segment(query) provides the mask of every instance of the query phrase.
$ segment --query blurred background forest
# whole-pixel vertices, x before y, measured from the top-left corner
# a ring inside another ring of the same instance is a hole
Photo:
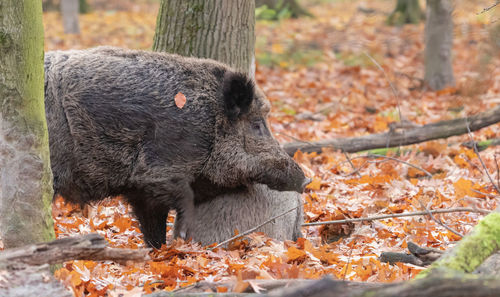
[[[256,81],[272,103],[271,127],[280,142],[311,141],[358,136],[391,131],[394,123],[410,123],[417,126],[465,116],[492,109],[500,103],[500,8],[491,0],[453,0],[452,68],[455,83],[434,92],[425,82],[424,51],[425,1],[420,2],[420,14],[404,17],[404,12],[394,13],[398,0],[355,1],[331,0],[299,0],[303,14],[295,19],[291,5],[274,9],[262,6],[256,7]],[[143,265],[122,265],[84,261],[69,261],[56,275],[77,293],[96,294],[132,290],[147,292],[162,289],[173,289],[206,279],[213,280],[267,278],[318,278],[325,274],[332,274],[341,279],[385,282],[410,279],[423,269],[411,264],[388,265],[377,258],[384,251],[404,251],[410,241],[423,246],[446,249],[473,228],[482,215],[471,212],[438,215],[438,220],[422,217],[397,218],[353,224],[303,227],[304,238],[295,243],[273,241],[259,233],[234,245],[232,249],[206,253],[199,245],[178,241],[170,250],[158,252],[159,261],[151,261]],[[296,152],[295,159],[313,180],[304,196],[305,222],[313,222],[437,208],[470,207],[491,210],[496,207],[498,197],[474,151],[462,144],[472,139],[483,142],[481,156],[494,181],[499,179],[497,158],[500,151],[495,145],[500,137],[500,128],[498,124],[473,133],[395,149],[386,149],[370,152],[394,157],[430,172],[433,177],[427,180],[421,170],[387,159],[366,159],[360,154],[347,155],[327,148],[322,154]],[[159,0],[93,0],[81,1],[77,33],[65,33],[58,0],[44,0],[45,51],[85,48],[106,45],[148,50],[152,48]],[[128,214],[127,207],[120,199],[99,204],[89,217],[58,199],[53,211],[58,237],[95,231],[105,236],[114,247],[143,247],[136,220]]]

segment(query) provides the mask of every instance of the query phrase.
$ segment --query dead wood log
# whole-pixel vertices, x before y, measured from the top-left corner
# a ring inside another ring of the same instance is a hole
[[[70,291],[63,286],[63,284],[55,279],[49,269],[49,265],[44,265],[40,266],[27,266],[23,269],[19,270],[4,270],[0,269],[0,296],[19,297],[29,296],[46,297],[72,297],[73,295]]]
[[[242,293],[256,293],[253,287],[261,289],[263,294],[274,290],[279,289],[311,285],[318,281],[317,280],[307,279],[253,279],[251,280],[244,280],[248,285]],[[181,288],[174,291],[175,294],[185,296],[185,294],[205,293],[209,292],[216,293],[218,288],[224,287],[228,289],[228,292],[232,292],[238,283],[234,281],[230,282],[210,282],[202,281],[187,287]],[[346,286],[351,290],[361,288],[365,289],[370,288],[376,288],[383,285],[379,283],[350,282],[346,282]],[[166,296],[160,294],[161,295],[153,295],[157,297]]]
[[[413,281],[388,284],[384,284],[375,288],[360,288],[350,289],[347,282],[325,278],[303,287],[286,289],[272,292],[267,296],[308,297],[344,297],[373,296],[396,297],[425,297],[429,296],[438,297],[465,297],[469,296],[482,297],[491,297],[500,295],[500,278],[490,277],[477,278],[479,277],[463,274],[458,274],[442,273],[438,271],[434,271],[429,277]]]
[[[146,261],[150,259],[148,253],[150,249],[143,249],[135,250],[131,249],[111,248],[107,247],[107,242],[103,237],[97,234],[88,234],[83,236],[58,239],[51,242],[29,245],[17,248],[8,249],[0,252],[0,268],[8,268],[21,265],[36,265],[60,263],[71,260],[92,260],[96,261],[109,260],[122,263],[128,261]]]
[[[468,132],[467,126],[469,126],[471,131],[475,131],[493,124],[500,122],[500,105],[490,110],[469,117],[437,122],[400,131],[391,131],[384,133],[375,134],[359,137],[353,137],[324,140],[313,142],[292,142],[284,144],[284,149],[289,155],[293,155],[298,150],[305,152],[321,152],[323,148],[331,148],[348,152],[357,152],[372,149],[394,147],[424,142],[426,141],[464,134]]]
[[[143,249],[135,250],[131,249],[109,248],[105,239],[101,236],[97,234],[88,234],[83,236],[58,239],[51,242],[24,246],[0,251],[0,296],[30,296],[35,294],[39,297],[59,297],[74,296],[61,283],[54,278],[47,264],[52,264],[59,263],[71,260],[92,260],[96,261],[105,260],[111,260],[116,262],[137,261],[146,261],[150,259],[149,254],[149,249]]]
[[[411,281],[387,284],[379,283],[358,283],[324,278],[320,280],[285,280],[288,284],[292,282],[292,286],[284,287],[280,289],[262,292],[265,294],[247,293],[225,293],[178,291],[174,292],[157,292],[147,296],[156,297],[164,297],[168,296],[172,297],[203,297],[207,296],[220,297],[252,297],[257,296],[282,297],[350,297],[373,296],[398,297],[425,297],[429,296],[438,297],[464,297],[468,296],[483,297],[487,297],[500,296],[500,279],[495,277],[480,277],[459,273],[453,274],[434,271],[429,277],[422,279]],[[252,280],[258,285],[257,280]]]
[[[444,251],[435,249],[419,247],[419,246],[412,242],[408,242],[408,246],[407,246],[409,253],[386,252],[382,252],[379,258],[381,262],[384,262],[392,264],[399,262],[408,263],[419,266],[426,266],[432,263],[438,259],[443,253]]]

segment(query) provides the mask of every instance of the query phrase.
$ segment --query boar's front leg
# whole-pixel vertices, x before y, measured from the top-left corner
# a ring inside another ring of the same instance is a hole
[[[166,219],[170,209],[176,209],[178,216],[183,216],[188,224],[193,217],[194,213],[194,195],[189,182],[185,177],[167,175],[163,178],[155,178],[149,175],[144,175],[140,176],[134,176],[133,181],[134,186],[137,190],[130,194],[126,194],[127,199],[132,206],[135,213],[139,221],[141,230],[144,236],[145,242],[149,245],[156,248],[160,248],[162,244],[166,243]]]
[[[144,237],[144,242],[149,246],[159,249],[161,245],[166,243],[166,222],[169,210],[162,207],[154,207],[146,201],[147,194],[138,192],[133,195],[128,194],[127,197],[139,222],[141,231]]]

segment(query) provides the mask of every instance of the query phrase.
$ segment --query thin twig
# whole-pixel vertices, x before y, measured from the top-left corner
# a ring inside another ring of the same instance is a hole
[[[472,133],[470,129],[468,121],[466,117],[466,125],[468,132],[468,134],[473,144],[473,149],[481,164],[485,172],[491,183],[497,192],[498,193],[500,194],[500,190],[499,188],[494,182],[492,178],[489,173],[488,169],[487,169],[485,164],[480,156],[479,152],[477,148],[476,142],[474,141]]]
[[[367,53],[365,52],[362,53],[367,56],[376,66],[378,69],[382,71],[391,88],[393,93],[395,97],[396,102],[399,116],[399,120],[400,122],[403,120],[400,106],[399,97],[396,89],[392,82],[389,78],[387,74],[381,65],[372,57]]]
[[[347,152],[343,152],[346,158],[346,159],[349,163],[353,169],[354,170],[356,170],[356,168],[352,162]]]
[[[457,231],[456,231],[444,223],[439,219],[436,218],[424,204],[422,201],[418,200],[418,201],[422,207],[427,213],[431,219],[449,231],[453,233],[458,236],[463,237],[464,235]]]
[[[480,12],[476,14],[478,15],[482,14],[492,9],[498,5],[500,4],[500,0],[497,0],[496,3],[493,4],[488,7],[484,8],[482,8],[484,9]]]
[[[356,174],[360,175],[359,172],[364,166],[366,163],[366,162],[362,164],[359,168],[356,168],[354,164],[352,162],[350,158],[350,157],[347,152],[343,152],[344,156],[345,154],[346,159],[349,163],[353,169],[353,171],[347,175],[343,175],[342,173],[342,176],[348,176]]]
[[[394,214],[390,214],[377,216],[357,218],[338,220],[318,222],[306,223],[302,224],[302,226],[314,226],[332,224],[341,224],[358,222],[379,220],[391,218],[405,217],[414,216],[428,215],[428,211],[419,211],[417,212],[413,212]],[[490,213],[491,211],[483,209],[473,208],[453,208],[451,209],[439,209],[429,210],[430,213],[442,213],[465,212],[473,212],[477,213],[486,214]]]
[[[497,156],[496,152],[493,156],[494,158],[496,169],[497,185],[498,186],[500,187],[500,169],[498,163]]]
[[[470,190],[481,195],[483,195],[487,197],[494,198],[498,198],[499,196],[487,193],[486,193],[473,189]],[[470,197],[473,198],[477,198],[475,197]]]
[[[426,170],[420,167],[393,157],[386,156],[382,155],[374,154],[370,154],[366,156],[370,158],[384,158],[402,163],[408,166],[412,167],[425,173],[428,177],[432,178],[432,174],[430,173]]]
[[[345,281],[347,274],[349,265],[350,265],[352,255],[353,247],[352,245],[351,245],[349,254],[347,263],[345,271],[343,277],[343,281]]]
[[[347,174],[341,174],[341,176],[346,177],[356,174],[357,174],[359,175],[359,171],[365,167],[367,163],[368,164],[372,162],[369,161],[365,161],[361,166],[357,168],[353,171]]]
[[[296,206],[280,214],[273,217],[259,225],[244,232],[234,236],[220,243],[213,247],[208,249],[208,250],[212,250],[221,246],[229,242],[247,235],[255,231],[261,227],[269,223],[274,220],[283,216],[297,209],[300,206]]]
[[[367,155],[357,156],[349,159],[351,160],[351,161],[356,159],[363,158],[385,158],[385,159],[399,162],[411,167],[412,167],[425,173],[428,177],[432,178],[432,174],[426,170],[420,167],[402,160],[392,157],[376,154],[369,154]],[[354,171],[344,176],[348,176],[353,174],[356,173],[363,168],[365,164],[364,163],[361,167]],[[339,165],[348,162],[346,161],[339,163]],[[374,162],[377,163],[381,163],[379,162]]]

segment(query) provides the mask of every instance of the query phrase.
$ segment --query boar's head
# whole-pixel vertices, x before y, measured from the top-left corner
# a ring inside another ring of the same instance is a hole
[[[267,119],[270,108],[270,104],[262,92],[254,86],[254,82],[245,75],[228,70],[224,75],[220,96],[217,100],[221,106],[216,116],[215,139],[211,155],[204,169],[204,174],[214,183],[225,186],[235,186],[243,184],[259,183],[268,185],[272,189],[282,191],[294,191],[302,193],[309,180],[298,165],[281,147],[270,131]]]

